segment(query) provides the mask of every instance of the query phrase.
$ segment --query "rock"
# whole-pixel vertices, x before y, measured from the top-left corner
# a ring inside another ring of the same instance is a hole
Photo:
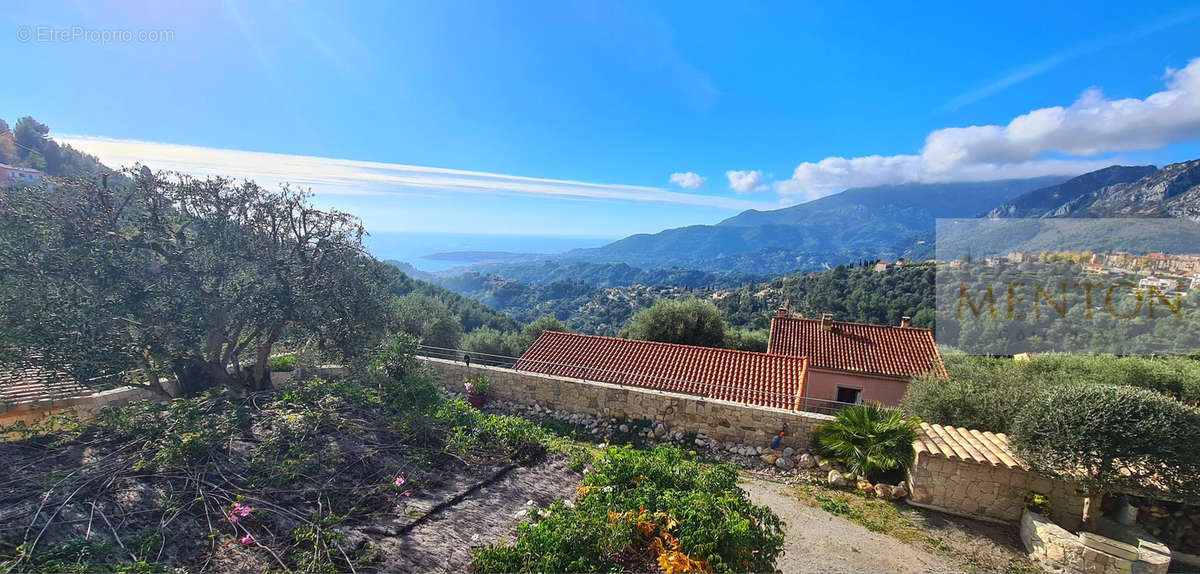
[[[847,484],[847,479],[842,473],[836,470],[830,470],[827,479],[832,486],[839,487],[845,487]]]
[[[891,498],[897,500],[902,499],[908,495],[908,491],[905,487],[901,485],[897,485],[891,489]]]
[[[784,457],[785,456],[791,457],[794,453],[795,452],[794,448],[790,447],[785,447],[782,452]]]
[[[684,433],[679,431],[678,431],[673,434],[675,441],[682,441],[684,437]]]
[[[824,471],[829,471],[832,467],[831,463],[827,460],[819,460],[818,465],[819,470]]]
[[[756,454],[763,455],[766,450],[765,448],[761,446],[757,446],[756,449]]]
[[[807,469],[813,468],[817,463],[814,456],[810,454],[806,453],[801,455],[799,459],[799,463],[800,467]]]
[[[874,492],[872,484],[865,478],[859,477],[856,485],[858,489],[859,489],[869,494]]]
[[[761,455],[760,457],[763,461],[765,463],[769,465],[773,465],[780,456],[772,452],[768,452]]]
[[[891,498],[890,497],[892,490],[891,486],[884,483],[877,483],[874,487],[874,492],[877,497],[885,499]]]
[[[787,470],[793,468],[795,464],[794,460],[787,457],[781,456],[776,459],[774,463],[776,467]]]
[[[654,434],[659,437],[663,436],[667,434],[667,430],[665,425],[661,424],[656,425],[654,429]]]
[[[629,431],[629,427],[625,424],[621,424],[620,426],[619,424],[618,430],[623,433],[625,433]]]
[[[856,473],[848,472],[843,474],[849,483],[857,483],[859,477]]]

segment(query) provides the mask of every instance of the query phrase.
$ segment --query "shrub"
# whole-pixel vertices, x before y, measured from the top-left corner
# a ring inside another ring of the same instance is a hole
[[[297,358],[295,354],[285,354],[271,357],[267,364],[269,369],[274,372],[289,372],[295,369]]]
[[[814,443],[819,453],[846,464],[850,471],[874,479],[887,472],[899,469],[907,469],[914,459],[912,444],[919,436],[920,420],[913,418],[905,419],[900,411],[873,403],[867,403],[843,408],[834,420],[819,427],[814,436]]]
[[[502,332],[485,326],[478,328],[464,336],[461,341],[461,349],[475,354],[474,361],[483,364],[509,366],[512,361],[506,358],[515,358],[520,356],[524,351],[521,334],[516,332]]]
[[[726,337],[725,348],[759,352],[767,352],[769,335],[767,330],[732,329],[727,333]]]
[[[905,411],[933,423],[999,432],[1010,432],[1010,426],[1026,404],[1047,387],[1072,384],[1094,385],[1101,384],[1125,385],[1149,389],[1193,405],[1200,405],[1200,361],[1186,358],[1170,358],[1046,355],[1023,361],[946,354],[945,358],[949,380],[930,376],[918,377],[910,383],[902,404]]]
[[[375,377],[395,381],[403,380],[407,374],[417,371],[418,367],[415,357],[415,352],[417,345],[417,339],[413,336],[406,333],[399,333],[394,336],[392,341],[383,346],[375,355],[370,365],[370,371]]]
[[[725,334],[726,326],[721,313],[711,302],[693,298],[681,300],[658,300],[649,308],[638,312],[621,331],[621,336],[636,339],[691,345],[714,347],[722,347],[725,343]]]
[[[1013,424],[1012,443],[1017,452],[1035,470],[1045,475],[1078,483],[1088,491],[1089,501],[1085,509],[1085,519],[1090,523],[1102,497],[1107,493],[1116,491],[1192,502],[1200,500],[1200,439],[1200,412],[1156,392],[1124,386],[1100,385],[1065,385],[1046,390],[1029,403]]]
[[[468,377],[464,379],[464,387],[469,394],[480,396],[489,396],[490,390],[490,380],[485,374],[478,374],[472,377]]]
[[[594,462],[596,472],[586,475],[574,505],[559,503],[536,516],[533,522],[520,525],[518,541],[512,545],[494,545],[476,551],[473,566],[477,571],[504,572],[683,571],[708,570],[721,572],[772,571],[783,542],[782,523],[767,507],[754,506],[737,484],[737,469],[725,464],[703,467],[677,447],[659,447],[649,452],[613,446]]]

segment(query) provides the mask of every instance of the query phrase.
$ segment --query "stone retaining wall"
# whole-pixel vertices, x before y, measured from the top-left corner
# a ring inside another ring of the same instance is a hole
[[[800,451],[809,448],[814,428],[834,418],[828,415],[754,406],[691,395],[532,373],[497,367],[472,365],[445,359],[418,357],[419,361],[433,369],[438,384],[451,392],[462,393],[465,377],[485,374],[491,382],[491,395],[510,401],[561,411],[630,420],[650,420],[667,424],[672,432],[694,432],[720,442],[765,445],[786,426],[788,433],[779,448],[790,446]]]
[[[1121,574],[1132,573],[1165,574],[1169,568],[1171,553],[1167,547],[1145,533],[1134,530],[1125,530],[1121,532],[1124,541],[1089,533],[1075,535],[1038,513],[1024,511],[1021,517],[1020,535],[1025,546],[1032,557],[1051,570],[1092,574]]]
[[[1050,498],[1050,515],[1056,522],[1073,530],[1079,528],[1082,516],[1083,500],[1072,485],[1061,481],[1052,480],[1027,470],[978,463],[953,460],[923,452],[918,454],[909,472],[910,500],[915,503],[951,513],[1015,523],[1021,519],[1027,492],[1035,492]]]
[[[89,417],[100,411],[104,406],[114,405],[118,406],[127,404],[133,401],[157,398],[156,394],[148,388],[125,386],[81,396],[62,399],[51,399],[31,401],[10,405],[0,405],[0,426],[6,426],[18,423],[32,424],[53,414],[61,411],[72,410],[79,416]]]

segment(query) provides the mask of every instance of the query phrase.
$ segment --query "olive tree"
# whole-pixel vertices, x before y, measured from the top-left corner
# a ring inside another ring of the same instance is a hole
[[[272,192],[250,182],[151,173],[147,169],[127,171],[119,186],[83,179],[60,181],[49,187],[4,190],[0,210],[0,361],[37,363],[69,371],[82,381],[97,373],[137,370],[149,381],[175,380],[184,394],[237,379],[256,389],[267,384],[267,361],[275,344],[283,337],[305,337],[331,352],[349,356],[373,345],[387,324],[387,297],[383,268],[362,249],[362,224],[350,214],[312,207],[307,193],[286,187]]]
[[[1076,483],[1086,491],[1084,522],[1087,529],[1094,529],[1100,503],[1107,493],[1119,492],[1194,502],[1200,497],[1200,420],[1200,412],[1160,393],[1126,386],[1100,385],[1064,385],[1046,390],[1028,403],[1018,415],[1012,426],[1011,439],[1016,452],[1036,471],[1047,476]]]
[[[636,313],[621,331],[621,337],[662,342],[713,347],[722,347],[725,343],[726,326],[721,313],[711,302],[691,298],[682,300],[670,300],[664,299],[657,301],[649,308]]]

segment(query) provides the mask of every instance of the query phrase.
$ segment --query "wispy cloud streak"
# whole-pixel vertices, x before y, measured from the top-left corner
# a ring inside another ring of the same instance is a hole
[[[550,199],[578,199],[665,203],[709,207],[732,210],[770,209],[774,204],[728,197],[671,191],[657,187],[599,183],[512,175],[456,169],[319,157],[244,151],[79,135],[60,135],[55,139],[97,156],[108,165],[125,166],[141,163],[157,170],[175,171],[200,176],[215,175],[254,180],[264,184],[288,183],[312,188],[315,193],[333,195],[401,195],[414,191],[486,195],[507,194],[542,197]]]
[[[1053,69],[1072,60],[1109,48],[1128,43],[1172,27],[1200,19],[1200,9],[1194,9],[1170,16],[1131,30],[1084,43],[1037,61],[1009,71],[994,81],[959,95],[946,102],[941,108],[945,111],[956,111]]]

